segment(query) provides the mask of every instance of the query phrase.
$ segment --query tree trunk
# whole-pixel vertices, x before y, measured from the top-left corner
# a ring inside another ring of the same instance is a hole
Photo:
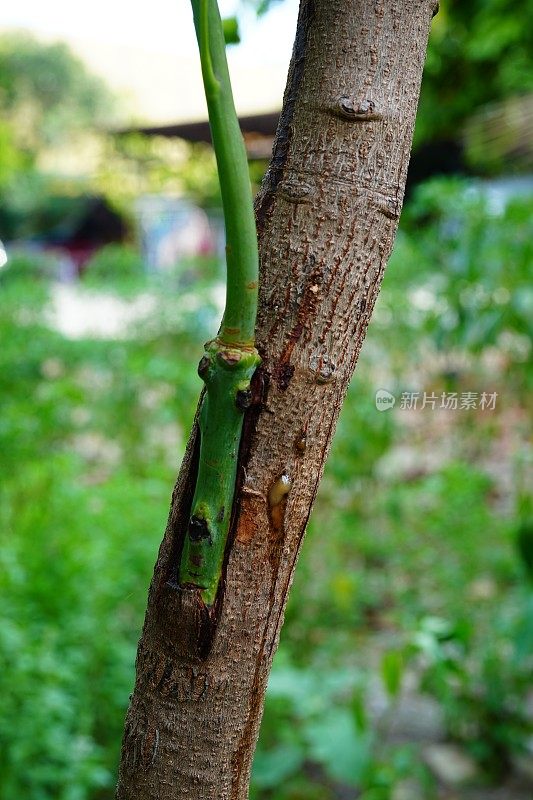
[[[197,455],[197,431],[195,423],[173,497],[169,521],[152,580],[143,634],[138,648],[136,683],[126,720],[117,793],[117,800],[245,800],[271,660],[276,649],[294,569],[346,389],[356,363],[396,231],[400,213],[429,26],[436,0],[302,0],[294,49],[272,161],[256,203],[261,259],[260,296],[257,343],[263,362],[254,379],[254,403],[246,415],[231,533],[218,600],[212,610],[204,607],[196,590],[177,586],[177,571],[193,493]]]

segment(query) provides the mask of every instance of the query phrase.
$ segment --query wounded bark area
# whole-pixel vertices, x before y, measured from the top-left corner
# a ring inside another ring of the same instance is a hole
[[[146,618],[137,658],[137,679],[126,721],[117,794],[118,800],[245,800],[268,675],[278,639],[294,569],[346,389],[356,363],[392,245],[400,213],[429,26],[435,7],[435,0],[302,0],[295,46],[272,161],[257,200],[261,271],[257,345],[263,361],[254,379],[254,404],[246,417],[230,543],[216,605],[208,611],[195,591],[177,586],[177,571],[194,488],[197,432],[195,424],[173,496],[169,520],[152,581]]]

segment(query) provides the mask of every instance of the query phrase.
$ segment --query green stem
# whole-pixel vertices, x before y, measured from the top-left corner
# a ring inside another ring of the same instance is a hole
[[[227,63],[222,25],[216,0],[191,0],[199,47],[213,145],[217,162],[225,224],[226,240],[227,282],[226,305],[218,338],[226,345],[253,345],[257,309],[258,257],[257,238],[246,151],[234,105]]]
[[[250,400],[250,381],[260,359],[253,348],[247,351],[223,347],[217,339],[206,344],[206,352],[200,363],[199,372],[205,383],[206,389],[199,416],[200,450],[198,474],[189,525],[183,548],[179,576],[179,584],[201,589],[201,595],[205,605],[212,605],[216,597],[228,535],[235,489],[238,454],[243,422],[243,413]]]
[[[226,232],[227,287],[225,311],[217,339],[207,343],[198,369],[206,388],[199,415],[200,447],[198,473],[188,530],[185,537],[179,572],[179,583],[199,590],[203,602],[209,606],[214,603],[220,580],[235,491],[239,445],[242,433],[243,415],[251,399],[250,381],[260,360],[254,345],[257,306],[258,260],[257,238],[245,148],[234,106],[226,59],[222,25],[216,0],[191,0],[200,52],[202,70],[212,136],[219,174]]]

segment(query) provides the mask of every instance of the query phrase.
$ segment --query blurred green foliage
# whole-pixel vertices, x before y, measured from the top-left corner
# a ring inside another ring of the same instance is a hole
[[[16,136],[17,146],[23,150],[35,154],[42,146],[63,141],[71,135],[74,130],[82,130],[109,121],[113,105],[112,97],[102,80],[90,74],[85,65],[63,43],[43,44],[24,32],[4,32],[0,37],[0,105],[4,121],[8,121]]]
[[[340,796],[390,800],[406,780],[416,785],[417,796],[434,800],[437,788],[415,742],[392,735],[399,708],[413,696],[431,698],[441,710],[444,734],[473,756],[484,779],[502,780],[532,735],[526,700],[533,653],[533,596],[528,574],[527,502],[526,387],[530,381],[526,272],[532,241],[530,201],[494,202],[478,187],[438,182],[422,187],[407,210],[357,372],[348,395],[295,580],[270,684],[254,771],[252,797],[258,800],[332,800]],[[216,326],[215,271],[209,264],[186,264],[178,274],[146,278],[132,250],[104,249],[89,266],[79,293],[153,299],[119,339],[66,338],[53,327],[56,291],[49,259],[16,257],[0,273],[0,451],[3,457],[0,496],[0,582],[3,598],[0,628],[0,793],[5,800],[105,800],[112,797],[121,734],[148,585],[176,473],[200,389],[195,367],[202,344]],[[429,391],[497,391],[495,411],[376,411],[373,392],[384,386],[397,394],[414,386]],[[200,284],[190,289],[193,266]]]
[[[54,147],[64,147],[105,127],[111,127],[115,114],[117,101],[101,79],[91,74],[83,62],[63,43],[45,44],[23,32],[3,32],[0,36],[0,218],[0,237],[4,240],[33,236],[42,232],[43,218],[52,211],[58,193],[70,197],[73,206],[77,195],[89,188],[78,178],[65,181],[40,169],[39,162],[44,152]]]
[[[521,384],[524,377],[522,362],[530,357],[533,328],[533,292],[529,274],[533,261],[533,196],[512,198],[513,185],[505,182],[463,184],[461,180],[435,179],[420,187],[404,214],[389,272],[397,275],[399,279],[395,285],[392,280],[380,306],[380,313],[390,320],[401,304],[404,312],[394,325],[394,335],[399,334],[404,342],[420,351],[429,341],[441,363],[447,363],[450,373],[457,369],[467,355],[492,355],[506,362],[511,380],[517,368],[519,381],[518,392],[528,389],[530,384]],[[423,334],[417,341],[413,341],[413,334]]]
[[[86,265],[84,277],[84,284],[98,288],[105,285],[108,290],[115,287],[123,293],[137,293],[146,287],[146,269],[142,258],[138,250],[130,246],[111,244],[105,246],[95,253]]]
[[[438,15],[434,18],[429,43],[415,133],[415,144],[437,138],[458,137],[466,120],[481,106],[517,94],[525,94],[533,91],[533,72],[531,68],[531,54],[533,50],[533,34],[530,26],[522,24],[531,14],[532,8],[530,0],[515,0],[511,11],[507,0],[441,0]]]
[[[201,205],[220,204],[220,195],[214,154],[210,147],[202,143],[190,144],[177,139],[160,136],[146,137],[135,132],[105,139],[101,165],[95,181],[96,186],[101,192],[123,203],[144,193],[157,193],[182,194]]]

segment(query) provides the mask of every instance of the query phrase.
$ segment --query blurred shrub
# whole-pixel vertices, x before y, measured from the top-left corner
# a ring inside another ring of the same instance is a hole
[[[25,260],[19,272],[15,260],[0,276],[0,398],[0,450],[2,454],[0,492],[0,592],[4,600],[0,614],[0,795],[7,800],[21,796],[33,800],[77,800],[112,796],[124,714],[132,684],[135,649],[145,605],[147,588],[188,426],[193,418],[199,383],[194,367],[202,342],[181,334],[175,320],[173,332],[154,326],[135,340],[68,340],[49,328],[48,284],[34,278],[41,273],[37,261]]]
[[[24,299],[22,290],[32,289],[32,284],[40,283],[45,285],[57,277],[58,269],[57,257],[40,252],[32,253],[30,251],[20,252],[9,253],[8,261],[0,271],[0,289],[5,291],[7,286],[14,283],[20,284],[18,290]]]
[[[533,90],[533,79],[529,65],[532,42],[531,30],[520,22],[530,11],[529,0],[515,0],[513,7],[514,14],[510,15],[505,0],[470,0],[466,3],[455,0],[442,0],[438,13],[433,21],[429,40],[416,127],[415,142],[449,136],[455,139],[466,121],[475,110],[490,102],[516,94],[525,94]]]
[[[533,593],[523,591],[515,593],[516,605],[505,604],[492,621],[490,628],[481,637],[464,616],[458,616],[449,621],[438,618],[424,618],[413,638],[414,645],[422,654],[421,688],[432,693],[440,702],[444,711],[449,736],[464,746],[482,767],[486,775],[496,781],[502,780],[512,769],[514,757],[527,752],[527,744],[533,734],[533,721],[526,705],[533,668]]]
[[[109,124],[109,116],[113,98],[101,79],[89,73],[84,63],[63,43],[44,44],[26,33],[18,32],[3,32],[0,38],[0,108],[17,132],[17,137],[25,150],[34,151],[51,142],[64,141],[72,131],[101,123]]]
[[[512,375],[516,369],[521,377],[527,376],[521,366],[530,357],[533,313],[533,296],[529,276],[533,255],[533,193],[528,197],[509,197],[505,185],[486,185],[438,179],[420,186],[402,218],[402,225],[384,282],[383,289],[376,311],[375,335],[370,334],[370,341],[380,340],[387,348],[389,361],[396,365],[396,371],[404,371],[406,363],[414,358],[413,349],[420,355],[430,345],[439,359],[436,363],[456,370],[466,355],[479,355],[491,353],[503,359]]]
[[[109,244],[100,249],[88,262],[84,269],[84,282],[89,285],[98,285],[102,288],[111,289],[115,287],[123,290],[128,289],[135,291],[142,287],[146,282],[146,269],[142,258],[137,248],[118,244]]]
[[[434,791],[434,784],[410,746],[387,746],[380,740],[383,735],[367,714],[369,676],[356,669],[295,668],[290,663],[283,645],[270,678],[263,721],[253,769],[251,798],[272,797],[288,800],[310,797],[331,800],[339,796],[353,796],[354,791],[364,800],[388,800],[396,785],[407,777]],[[394,679],[389,685],[388,713],[394,710],[393,702],[399,688],[395,681],[401,678],[395,652],[384,659],[385,684],[389,681],[394,671]]]

